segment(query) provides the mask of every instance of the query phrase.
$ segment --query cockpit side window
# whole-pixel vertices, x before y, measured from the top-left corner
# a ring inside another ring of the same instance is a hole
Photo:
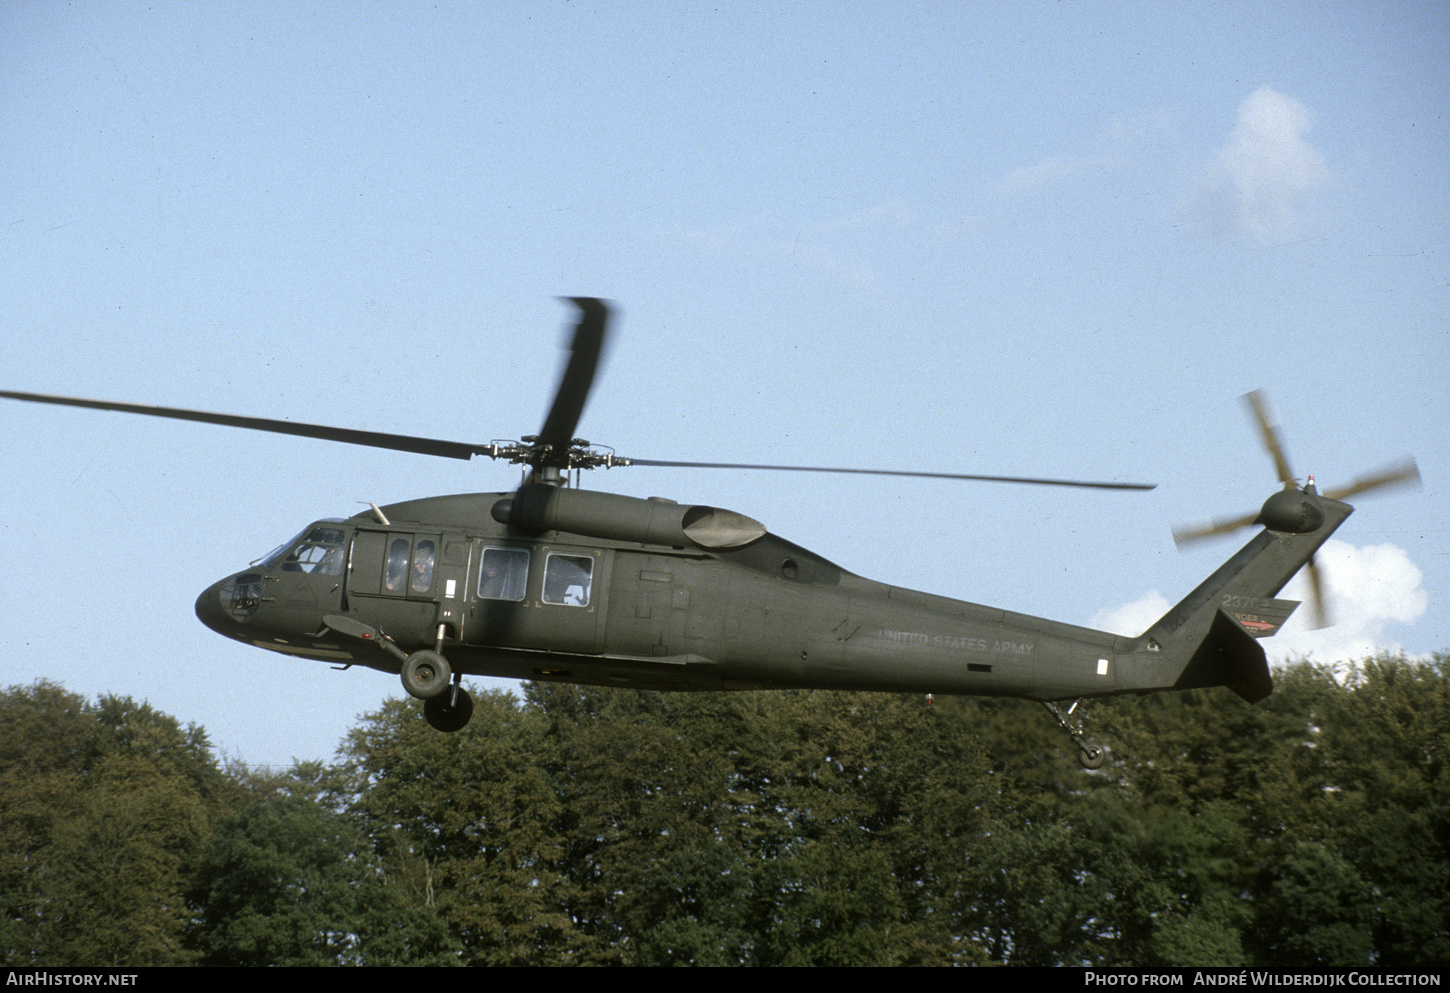
[[[525,598],[530,555],[527,549],[504,547],[486,547],[483,552],[478,587],[478,596],[482,599],[521,601]]]
[[[312,529],[283,560],[281,567],[283,571],[300,572],[322,575],[341,575],[344,555],[344,531],[339,528],[318,526]]]
[[[593,557],[551,553],[547,556],[544,580],[543,599],[545,603],[578,606],[588,606],[590,599]]]

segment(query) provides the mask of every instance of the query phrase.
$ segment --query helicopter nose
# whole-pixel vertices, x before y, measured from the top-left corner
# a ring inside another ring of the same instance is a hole
[[[221,588],[228,580],[223,580],[207,588],[196,600],[195,611],[198,618],[204,625],[216,632],[225,635],[230,635],[234,627],[234,623],[223,607],[221,599]]]

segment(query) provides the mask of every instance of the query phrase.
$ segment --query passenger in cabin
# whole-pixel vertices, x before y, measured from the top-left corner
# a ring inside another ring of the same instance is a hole
[[[391,543],[387,561],[385,583],[387,590],[391,592],[402,592],[406,581],[408,553],[408,542],[401,538],[396,538]]]
[[[424,593],[430,591],[435,561],[435,547],[432,541],[420,541],[415,554],[411,590],[416,593]]]
[[[479,587],[479,597],[486,599],[503,599],[504,578],[500,569],[497,564],[489,561],[489,557],[485,555]]]

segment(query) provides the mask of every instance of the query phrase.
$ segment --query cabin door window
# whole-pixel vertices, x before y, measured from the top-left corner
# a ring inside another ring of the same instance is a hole
[[[547,556],[542,599],[545,603],[585,607],[589,605],[594,560],[592,556],[551,553]]]
[[[526,594],[530,554],[526,548],[484,547],[478,583],[479,599],[514,601],[524,601]]]

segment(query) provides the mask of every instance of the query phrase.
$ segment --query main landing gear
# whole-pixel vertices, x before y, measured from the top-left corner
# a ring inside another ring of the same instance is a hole
[[[425,701],[436,697],[448,688],[452,674],[450,665],[440,652],[421,650],[406,656],[401,668],[401,677],[404,688],[412,696]]]
[[[1068,719],[1077,708],[1078,701],[1074,701],[1065,715],[1051,702],[1043,701],[1043,705],[1052,715],[1062,729],[1066,731],[1078,748],[1078,761],[1083,768],[1090,771],[1100,769],[1107,761],[1108,753],[1106,748],[1084,735],[1080,722],[1075,728]]]
[[[456,683],[439,695],[424,702],[424,717],[433,728],[442,732],[452,733],[461,730],[471,719],[474,705],[470,695],[460,684]]]
[[[343,615],[326,615],[323,622],[332,630],[374,645],[399,661],[402,684],[409,695],[424,701],[424,717],[435,730],[452,733],[460,730],[472,719],[473,703],[471,697],[461,685],[461,674],[455,674],[445,657],[438,650],[420,650],[408,655],[379,629]],[[442,646],[443,630],[440,625],[438,646]]]
[[[411,695],[424,701],[424,717],[435,730],[451,733],[461,730],[470,720],[473,710],[473,702],[470,695],[461,685],[461,677],[453,674],[446,658],[436,651],[420,650],[406,657],[401,668],[401,680],[406,691]]]

